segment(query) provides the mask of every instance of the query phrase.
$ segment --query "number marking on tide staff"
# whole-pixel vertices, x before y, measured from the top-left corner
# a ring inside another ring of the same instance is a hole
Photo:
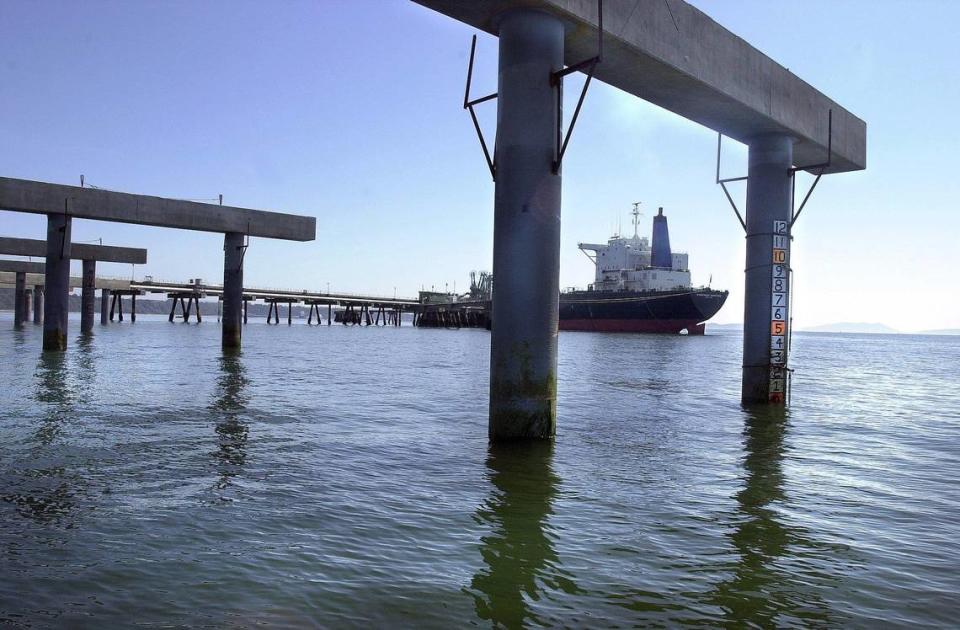
[[[770,356],[769,397],[770,402],[785,402],[787,370],[787,327],[789,307],[788,256],[788,221],[773,221],[771,288],[772,292],[771,301],[771,333]]]

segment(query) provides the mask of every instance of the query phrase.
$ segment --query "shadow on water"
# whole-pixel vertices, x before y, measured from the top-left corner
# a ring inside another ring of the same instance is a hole
[[[219,412],[220,417],[215,428],[218,438],[218,448],[214,453],[218,466],[218,477],[215,489],[221,490],[229,486],[232,478],[239,474],[246,461],[246,446],[248,438],[248,426],[240,417],[245,410],[248,402],[248,397],[245,390],[249,380],[246,375],[246,370],[240,351],[224,351],[219,360],[220,373],[217,382],[218,395],[211,406],[213,410]]]
[[[784,440],[789,428],[789,409],[770,407],[745,408],[743,437],[744,453],[742,462],[744,486],[735,496],[738,509],[728,536],[739,556],[729,578],[720,583],[710,595],[710,602],[722,608],[727,627],[761,626],[772,627],[786,624],[815,625],[833,625],[839,622],[828,606],[810,587],[818,583],[827,586],[837,581],[828,573],[798,568],[826,560],[839,550],[814,540],[815,534],[801,527],[789,524],[783,512],[790,499],[784,488],[785,478],[783,462],[788,450]]]
[[[534,442],[491,446],[486,462],[492,488],[489,496],[476,512],[476,520],[491,527],[490,533],[482,538],[481,555],[485,566],[474,575],[469,592],[473,596],[478,617],[504,627],[513,628],[541,622],[531,608],[531,602],[543,599],[547,591],[559,590],[572,595],[578,588],[562,569],[551,537],[548,519],[552,512],[552,504],[560,480],[552,468],[553,442]]]

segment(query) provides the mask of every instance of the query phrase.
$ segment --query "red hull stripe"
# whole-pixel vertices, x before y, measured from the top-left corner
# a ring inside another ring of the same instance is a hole
[[[704,335],[705,325],[699,323],[695,320],[649,320],[627,319],[560,319],[559,324],[559,330],[583,331],[665,333],[676,334],[685,329],[692,335]]]

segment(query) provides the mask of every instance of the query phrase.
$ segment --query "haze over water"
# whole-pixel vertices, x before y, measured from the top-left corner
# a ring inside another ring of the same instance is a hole
[[[488,448],[486,430],[489,336],[485,331],[247,325],[242,354],[222,354],[219,327],[150,321],[96,328],[96,337],[82,341],[74,321],[67,354],[41,355],[39,327],[14,332],[7,313],[0,323],[0,624],[38,625],[380,626],[535,626],[816,625],[820,626],[949,625],[960,615],[960,472],[960,406],[955,393],[960,337],[795,335],[793,404],[785,414],[745,411],[739,406],[740,336],[731,332],[695,337],[562,333],[560,339],[558,431],[554,444]]]

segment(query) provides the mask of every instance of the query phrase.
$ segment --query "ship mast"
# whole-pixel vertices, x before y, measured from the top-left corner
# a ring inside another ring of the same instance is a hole
[[[641,214],[639,210],[639,207],[642,202],[633,202],[633,210],[631,214],[633,215],[634,237],[635,239],[638,238],[638,228],[639,218]]]

